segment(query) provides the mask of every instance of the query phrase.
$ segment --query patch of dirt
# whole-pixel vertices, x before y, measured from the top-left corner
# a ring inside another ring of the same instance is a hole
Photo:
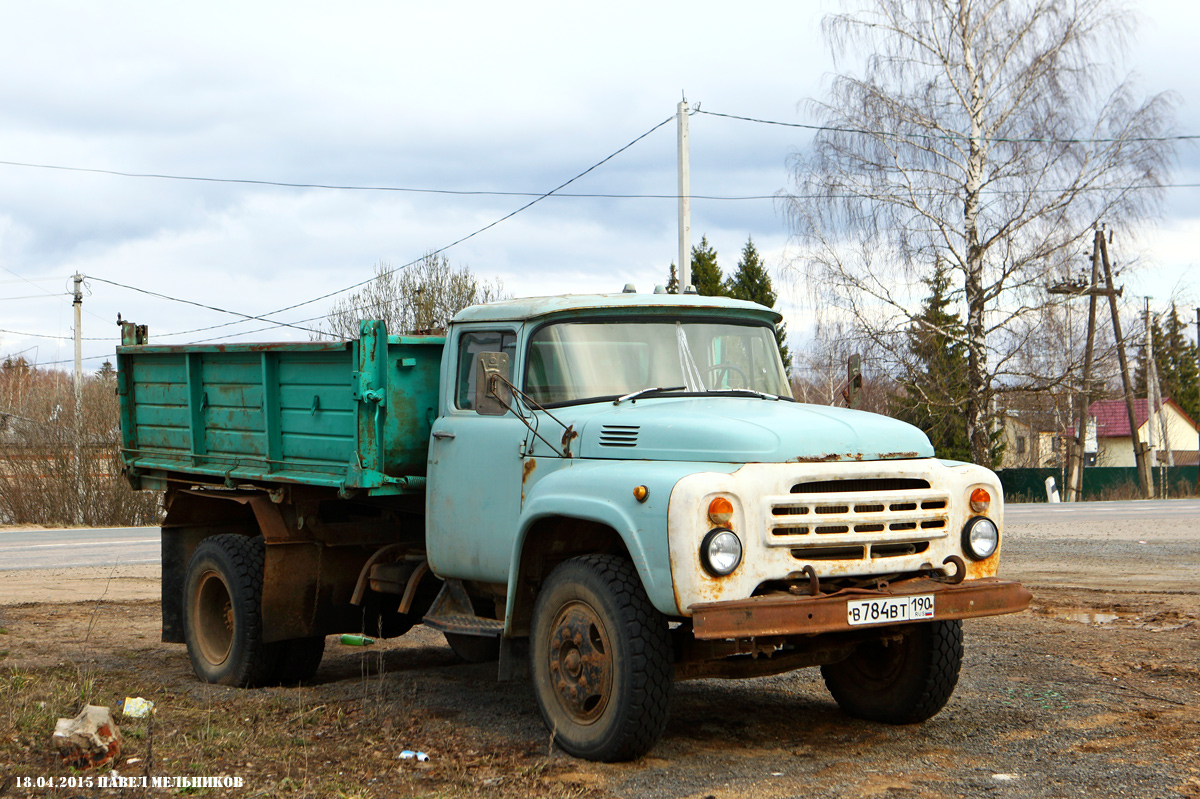
[[[0,606],[0,702],[10,711],[0,723],[0,773],[14,778],[67,776],[48,746],[55,718],[74,714],[82,700],[118,708],[126,696],[144,696],[158,705],[153,731],[146,720],[119,719],[127,740],[119,773],[171,776],[241,776],[246,786],[208,795],[381,796],[666,797],[784,796],[935,797],[972,796],[1002,788],[1007,796],[1190,796],[1200,761],[1200,675],[1194,654],[1200,650],[1200,621],[1195,598],[1041,589],[1032,613],[968,623],[967,656],[956,694],[943,712],[923,725],[890,728],[845,717],[828,696],[815,669],[748,681],[707,680],[677,684],[667,734],[649,757],[629,764],[587,764],[552,750],[528,683],[497,684],[492,664],[460,664],[436,633],[424,628],[367,649],[341,646],[332,636],[315,685],[242,690],[202,684],[193,677],[184,646],[161,644],[157,601],[30,604]],[[1121,610],[1122,617],[1103,625],[1072,621],[1064,612]],[[1165,617],[1185,625],[1158,632],[1146,622]],[[428,752],[427,763],[398,759],[405,749]],[[10,796],[53,795],[13,785]]]
[[[154,721],[118,718],[127,741],[118,770],[123,776],[240,776],[245,787],[202,790],[208,796],[332,796],[645,797],[667,799],[746,797],[1152,797],[1200,798],[1200,604],[1193,551],[1200,543],[1195,524],[1171,541],[1142,545],[1125,537],[1050,537],[1029,531],[1008,541],[1004,573],[1030,584],[1035,599],[1029,613],[966,622],[966,658],[955,694],[946,709],[925,724],[895,727],[856,721],[839,712],[815,669],[747,681],[705,680],[676,684],[667,734],[649,756],[629,764],[601,764],[575,760],[552,748],[528,683],[496,683],[494,664],[464,665],[437,634],[425,627],[368,648],[342,646],[333,636],[314,684],[297,688],[231,689],[197,682],[183,645],[161,644],[156,567],[2,573],[0,580],[0,760],[0,796],[176,795],[181,789],[95,792],[36,788],[36,780],[70,776],[48,746],[56,717],[73,715],[84,700],[117,708],[126,696],[144,696],[159,707]],[[429,753],[428,763],[398,757],[404,749]]]

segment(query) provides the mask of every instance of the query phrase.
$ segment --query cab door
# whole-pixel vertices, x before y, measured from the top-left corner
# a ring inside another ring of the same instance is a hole
[[[430,565],[439,576],[506,584],[521,505],[524,454],[527,428],[511,411],[502,416],[479,415],[474,409],[475,357],[480,352],[507,352],[513,376],[520,374],[516,328],[494,323],[455,327],[444,354],[442,367],[446,390],[442,392],[440,414],[431,429],[426,500],[426,546]]]

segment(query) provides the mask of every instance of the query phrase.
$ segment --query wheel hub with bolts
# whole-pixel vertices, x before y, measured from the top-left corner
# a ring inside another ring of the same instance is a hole
[[[228,589],[221,577],[215,571],[207,571],[200,579],[199,602],[200,616],[197,633],[197,642],[201,654],[210,663],[216,665],[223,663],[228,656],[233,644],[235,631],[235,620],[232,602]]]
[[[584,602],[573,602],[563,607],[554,620],[548,653],[556,698],[562,706],[576,721],[587,723],[595,720],[603,714],[611,694],[613,665],[607,633],[596,611]]]

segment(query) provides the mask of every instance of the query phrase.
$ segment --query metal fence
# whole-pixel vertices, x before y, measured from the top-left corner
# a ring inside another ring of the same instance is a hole
[[[1136,467],[1090,467],[1083,470],[1082,500],[1140,499]],[[1008,502],[1047,502],[1045,483],[1046,477],[1053,477],[1061,495],[1066,495],[1065,470],[1056,468],[1011,468],[997,471]],[[1164,480],[1166,485],[1165,497],[1197,497],[1198,466],[1177,466],[1173,467],[1158,467],[1153,470],[1156,497],[1164,497]]]

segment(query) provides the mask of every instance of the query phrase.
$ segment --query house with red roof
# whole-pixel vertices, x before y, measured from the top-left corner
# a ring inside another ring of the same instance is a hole
[[[1151,409],[1146,398],[1134,399],[1135,418],[1140,443],[1153,443],[1151,464],[1155,466],[1168,464],[1168,449],[1174,465],[1196,465],[1199,447],[1197,423],[1171,399],[1164,399],[1160,413],[1157,409]],[[1133,467],[1135,463],[1128,411],[1124,399],[1093,402],[1089,409],[1089,415],[1094,420],[1097,445],[1096,466]]]

